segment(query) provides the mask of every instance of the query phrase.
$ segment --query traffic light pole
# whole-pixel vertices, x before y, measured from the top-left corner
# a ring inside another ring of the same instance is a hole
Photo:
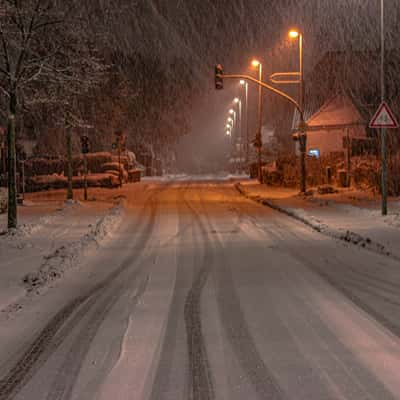
[[[293,98],[284,92],[269,85],[248,75],[235,74],[233,75],[217,74],[216,77],[223,79],[241,79],[249,81],[254,83],[265,89],[266,89],[282,97],[288,101],[293,104],[298,111],[300,115],[300,121],[298,129],[299,129],[300,133],[299,137],[300,141],[300,146],[301,156],[300,160],[301,166],[300,171],[301,169],[300,191],[305,194],[306,190],[306,155],[307,125],[304,118],[303,100],[304,94],[304,87],[302,83],[302,95],[299,103]]]

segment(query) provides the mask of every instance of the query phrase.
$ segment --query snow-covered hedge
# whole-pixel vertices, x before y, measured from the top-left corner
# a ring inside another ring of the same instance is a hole
[[[8,192],[6,188],[4,188],[0,187],[0,214],[5,212],[7,210],[8,200]]]
[[[51,175],[55,174],[60,175],[67,175],[67,160],[64,158],[55,159],[35,158],[31,158],[25,164],[25,174],[27,177]],[[103,164],[118,162],[118,157],[108,152],[98,152],[96,153],[89,153],[86,155],[87,159],[88,170],[92,173],[100,173],[104,172]],[[76,176],[83,172],[84,167],[83,156],[81,154],[73,156],[72,160],[73,174]],[[125,169],[133,168],[131,167],[128,157],[121,157],[121,164],[123,164]]]
[[[52,174],[54,175],[36,176],[27,178],[26,187],[27,192],[34,192],[55,189],[60,189],[67,188],[67,178],[62,175]],[[87,176],[88,187],[96,187],[113,188],[119,186],[119,177],[112,174],[102,173],[97,174],[92,174]],[[84,176],[78,176],[73,178],[73,188],[84,188]]]

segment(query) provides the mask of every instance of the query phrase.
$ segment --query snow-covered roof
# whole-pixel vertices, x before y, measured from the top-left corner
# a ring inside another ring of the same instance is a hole
[[[358,110],[348,96],[343,94],[344,95],[336,95],[322,105],[322,107],[307,120],[307,124],[311,127],[328,126],[334,126],[341,125],[345,126],[359,124],[366,124]]]

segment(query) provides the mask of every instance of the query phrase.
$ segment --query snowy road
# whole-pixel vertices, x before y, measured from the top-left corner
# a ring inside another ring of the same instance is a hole
[[[0,319],[0,399],[53,400],[61,399],[142,400],[275,399],[279,400],[400,399],[400,269],[397,261],[337,241],[317,233],[288,217],[244,199],[228,182],[181,182],[148,185],[129,196],[127,216],[117,236],[88,261],[85,268],[69,276],[58,286],[33,300],[31,305],[11,319]]]

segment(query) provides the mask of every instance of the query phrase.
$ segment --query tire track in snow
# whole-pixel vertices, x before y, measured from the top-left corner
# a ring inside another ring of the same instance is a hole
[[[156,373],[150,400],[161,400],[170,394],[169,389],[176,389],[170,386],[169,378],[172,373],[174,353],[180,350],[177,346],[177,338],[185,334],[186,344],[186,358],[184,365],[180,365],[187,377],[187,391],[184,395],[190,400],[215,400],[214,388],[202,330],[201,311],[201,300],[203,289],[209,277],[212,262],[210,248],[211,244],[206,230],[197,212],[185,197],[185,195],[192,184],[188,183],[180,193],[177,202],[179,210],[183,208],[190,212],[190,225],[182,226],[180,230],[180,235],[184,235],[188,228],[197,227],[201,234],[201,243],[197,243],[194,234],[193,243],[196,250],[202,243],[204,248],[202,257],[195,259],[194,277],[191,277],[192,271],[181,261],[178,265],[177,278],[167,324],[166,331],[159,363]],[[180,325],[182,313],[183,315],[183,326]],[[180,222],[183,224],[183,217]],[[180,210],[180,215],[184,214]]]
[[[107,289],[134,263],[136,258],[142,253],[150,239],[155,225],[156,214],[158,205],[155,201],[156,196],[168,186],[166,184],[165,187],[154,191],[150,196],[142,210],[142,216],[146,211],[150,201],[150,214],[139,240],[134,245],[131,254],[123,261],[119,267],[86,294],[73,300],[61,309],[47,324],[28,348],[0,380],[0,400],[7,400],[11,398],[32,378],[35,373],[48,359],[51,355],[60,345],[67,336],[74,326],[78,324],[90,309],[98,300]],[[133,277],[135,279],[141,271],[137,270]],[[104,316],[100,316],[100,321],[103,317]]]
[[[192,213],[196,224],[197,224],[202,234],[204,246],[204,252],[201,266],[196,272],[190,289],[186,298],[184,309],[184,317],[186,326],[190,376],[190,400],[211,400],[215,398],[213,383],[202,330],[201,309],[201,298],[203,290],[212,269],[212,259],[213,255],[211,242],[206,228],[201,220],[200,216],[193,206],[185,198],[185,203]]]
[[[225,333],[238,360],[242,368],[260,399],[277,400],[284,400],[285,396],[269,368],[265,363],[257,349],[253,338],[251,334],[242,309],[239,296],[236,290],[233,280],[231,268],[227,264],[224,255],[225,249],[218,235],[215,235],[215,239],[213,242],[215,246],[215,251],[219,256],[217,268],[214,269],[218,305],[223,327]],[[207,210],[203,200],[202,205],[203,213],[207,220],[208,229],[214,232],[218,232],[211,220],[211,216]],[[220,191],[220,195],[227,195]]]

